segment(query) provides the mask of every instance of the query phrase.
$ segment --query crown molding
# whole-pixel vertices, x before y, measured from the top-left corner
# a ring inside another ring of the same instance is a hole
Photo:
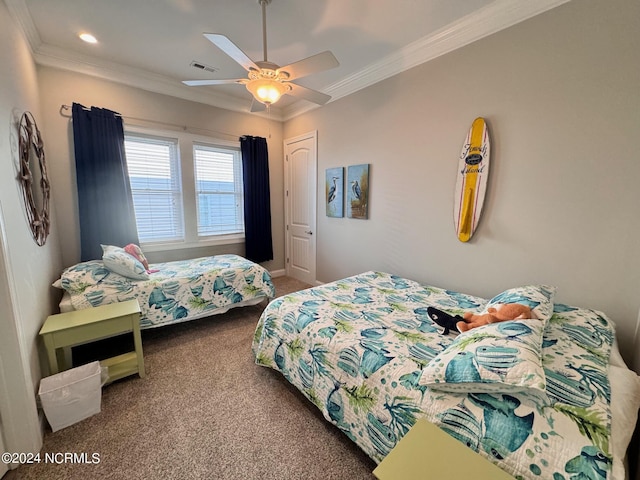
[[[168,77],[118,63],[99,60],[94,57],[75,53],[71,54],[66,50],[44,44],[34,53],[35,62],[39,65],[75,72],[126,85],[152,92],[167,95],[242,113],[249,113],[251,101],[228,95],[187,87],[177,80]],[[273,108],[270,117],[281,120],[280,112]]]
[[[327,87],[324,92],[332,96],[331,101],[335,101],[416,66],[431,60],[570,1],[566,0],[494,0],[492,3],[397,51]],[[249,113],[251,102],[235,97],[187,87],[175,79],[113,62],[104,61],[85,55],[43,44],[24,0],[5,0],[7,7],[18,23],[32,51],[37,64],[81,73],[154,92],[243,113]],[[270,118],[283,121],[319,107],[304,101],[299,101],[281,109],[272,107]],[[253,114],[267,116],[265,111]]]
[[[452,23],[430,35],[408,45],[351,76],[330,86],[326,91],[336,99],[345,96],[404,71],[448,53],[553,8],[571,0],[537,0],[533,2],[529,0],[496,0],[487,6]]]
[[[404,47],[357,72],[327,87],[324,92],[332,96],[330,102],[334,101],[412,68],[521,22],[570,1],[570,0],[496,0],[485,7],[455,21],[443,28]],[[318,107],[299,102],[284,110],[284,120],[287,120]]]
[[[42,43],[41,39],[30,14],[30,12],[24,0],[4,0],[9,12],[18,23],[21,31],[27,41],[32,53],[36,51]]]

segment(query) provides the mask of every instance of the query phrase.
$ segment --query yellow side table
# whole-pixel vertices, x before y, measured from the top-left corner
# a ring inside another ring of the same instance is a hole
[[[372,473],[380,480],[418,480],[463,479],[486,480],[513,480],[513,477],[427,420],[420,418],[377,467]]]
[[[138,374],[142,379],[145,375],[144,363],[140,327],[140,308],[136,299],[123,302],[110,304],[87,309],[52,315],[48,317],[39,332],[43,339],[47,352],[51,375],[70,368],[70,362],[65,357],[63,348],[86,343],[130,332],[133,334],[135,351],[130,352],[101,361],[101,365],[108,368],[108,383],[132,374]]]

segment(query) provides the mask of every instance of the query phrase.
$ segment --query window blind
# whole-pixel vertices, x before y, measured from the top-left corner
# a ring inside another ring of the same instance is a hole
[[[127,134],[125,138],[125,150],[129,177],[133,198],[138,234],[141,243],[150,242],[184,240],[184,228],[182,198],[177,141],[169,139],[161,139]]]
[[[197,230],[199,236],[244,233],[243,189],[241,159],[239,150],[228,148],[222,148],[200,144],[194,144],[193,152],[197,202]]]

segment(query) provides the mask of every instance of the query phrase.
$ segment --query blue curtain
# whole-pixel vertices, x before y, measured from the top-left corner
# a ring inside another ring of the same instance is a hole
[[[110,110],[93,107],[89,109],[74,102],[72,109],[72,116],[81,241],[81,261],[102,258],[101,244],[124,246],[129,243],[139,243],[135,219],[135,215],[125,159],[123,122],[120,115]]]
[[[245,239],[245,257],[257,263],[273,259],[270,199],[269,173],[267,143],[265,138],[259,137],[245,136],[240,138],[243,170],[244,204]]]

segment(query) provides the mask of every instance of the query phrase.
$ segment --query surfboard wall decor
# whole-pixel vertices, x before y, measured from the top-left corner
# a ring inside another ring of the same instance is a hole
[[[454,218],[456,234],[461,242],[468,242],[474,234],[480,218],[484,201],[489,170],[490,150],[490,141],[488,128],[484,119],[480,117],[474,120],[463,145],[459,160],[454,202]]]

